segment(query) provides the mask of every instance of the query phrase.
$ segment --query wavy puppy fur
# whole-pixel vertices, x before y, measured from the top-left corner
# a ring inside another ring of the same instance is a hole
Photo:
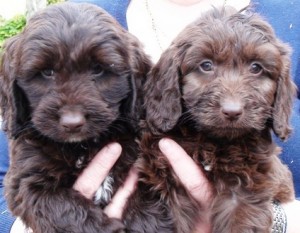
[[[125,228],[121,221],[110,219],[103,213],[102,208],[108,200],[100,200],[100,204],[96,205],[72,189],[74,182],[83,169],[100,149],[109,142],[116,141],[122,144],[123,152],[110,174],[113,181],[113,192],[122,184],[131,166],[136,161],[138,146],[135,140],[138,136],[138,122],[142,103],[141,88],[152,62],[144,55],[142,47],[138,41],[118,24],[113,18],[100,8],[90,4],[63,3],[47,7],[31,18],[22,33],[9,40],[5,45],[2,59],[0,79],[0,101],[5,129],[10,138],[10,166],[5,181],[5,191],[9,207],[13,214],[20,217],[35,233],[73,232],[78,233],[120,232]]]
[[[188,194],[157,147],[160,138],[167,137],[175,139],[197,163],[205,165],[207,176],[212,183],[214,197],[210,210],[214,233],[262,233],[271,232],[272,222],[272,212],[271,201],[275,199],[284,202],[293,198],[294,192],[290,171],[279,159],[280,150],[272,140],[272,130],[280,139],[286,139],[292,130],[289,123],[293,99],[295,95],[295,86],[290,77],[290,50],[288,46],[277,39],[270,25],[258,15],[250,12],[240,13],[228,8],[211,11],[204,15],[181,32],[171,45],[162,55],[160,60],[153,68],[145,84],[146,131],[142,140],[143,157],[139,162],[141,173],[141,185],[148,188],[155,205],[167,205],[174,223],[170,225],[170,232],[187,233],[193,232],[196,221],[200,221],[204,210]]]

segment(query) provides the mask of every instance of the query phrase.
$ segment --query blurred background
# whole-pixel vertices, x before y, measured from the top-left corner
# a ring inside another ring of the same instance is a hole
[[[1,0],[0,3],[0,16],[4,19],[8,19],[12,18],[17,15],[25,14],[26,10],[26,0]]]
[[[0,0],[0,51],[4,40],[20,32],[26,24],[26,20],[36,12],[36,11],[45,7],[48,5],[63,1],[65,0]]]

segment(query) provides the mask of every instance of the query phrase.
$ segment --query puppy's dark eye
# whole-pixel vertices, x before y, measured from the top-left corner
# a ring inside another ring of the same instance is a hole
[[[203,72],[208,72],[213,71],[213,65],[211,61],[205,61],[201,63],[200,66],[200,70]]]
[[[261,73],[263,69],[261,65],[257,63],[252,63],[250,66],[250,72],[253,74],[257,74]]]
[[[100,64],[95,63],[95,64],[92,65],[92,74],[94,75],[101,76],[104,72],[104,70]]]
[[[46,69],[42,71],[41,70],[41,74],[46,78],[53,78],[55,73],[53,69]]]

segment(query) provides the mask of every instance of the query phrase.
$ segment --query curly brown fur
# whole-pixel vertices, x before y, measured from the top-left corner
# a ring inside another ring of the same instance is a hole
[[[118,232],[124,229],[123,222],[108,218],[101,209],[109,200],[100,199],[100,205],[95,205],[92,200],[88,200],[72,188],[74,182],[83,169],[100,149],[109,142],[116,141],[122,144],[123,152],[111,172],[113,179],[113,192],[122,184],[129,169],[136,159],[138,146],[134,139],[138,137],[138,122],[142,102],[141,87],[151,64],[138,41],[118,24],[113,18],[101,9],[91,4],[62,3],[48,7],[31,18],[22,33],[9,40],[5,45],[2,60],[0,82],[0,100],[5,129],[10,138],[10,167],[5,180],[5,192],[9,207],[13,214],[20,217],[35,233],[71,232],[75,233]]]
[[[206,174],[211,182],[215,194],[210,210],[214,233],[262,233],[271,232],[272,220],[271,200],[275,199],[284,202],[293,198],[294,193],[291,175],[287,167],[283,165],[278,157],[280,150],[272,141],[272,130],[280,139],[286,139],[291,131],[289,120],[293,98],[295,94],[295,86],[290,77],[290,50],[288,46],[277,39],[270,25],[258,15],[248,12],[244,14],[227,9],[215,9],[187,27],[164,53],[159,61],[153,68],[145,84],[145,96],[146,122],[148,126],[142,140],[143,157],[139,162],[141,177],[141,185],[147,187],[158,204],[165,203],[170,210],[173,221],[174,232],[183,233],[193,232],[196,221],[200,221],[204,210],[188,194],[158,148],[158,141],[163,137],[169,137],[176,140],[199,165],[204,164],[207,169]]]

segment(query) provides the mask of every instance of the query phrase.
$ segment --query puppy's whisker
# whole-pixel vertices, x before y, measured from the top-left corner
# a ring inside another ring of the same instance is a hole
[[[191,114],[191,110],[188,110],[182,114],[180,120],[183,122],[181,123],[186,123],[191,121],[192,119],[193,121],[193,115]]]

